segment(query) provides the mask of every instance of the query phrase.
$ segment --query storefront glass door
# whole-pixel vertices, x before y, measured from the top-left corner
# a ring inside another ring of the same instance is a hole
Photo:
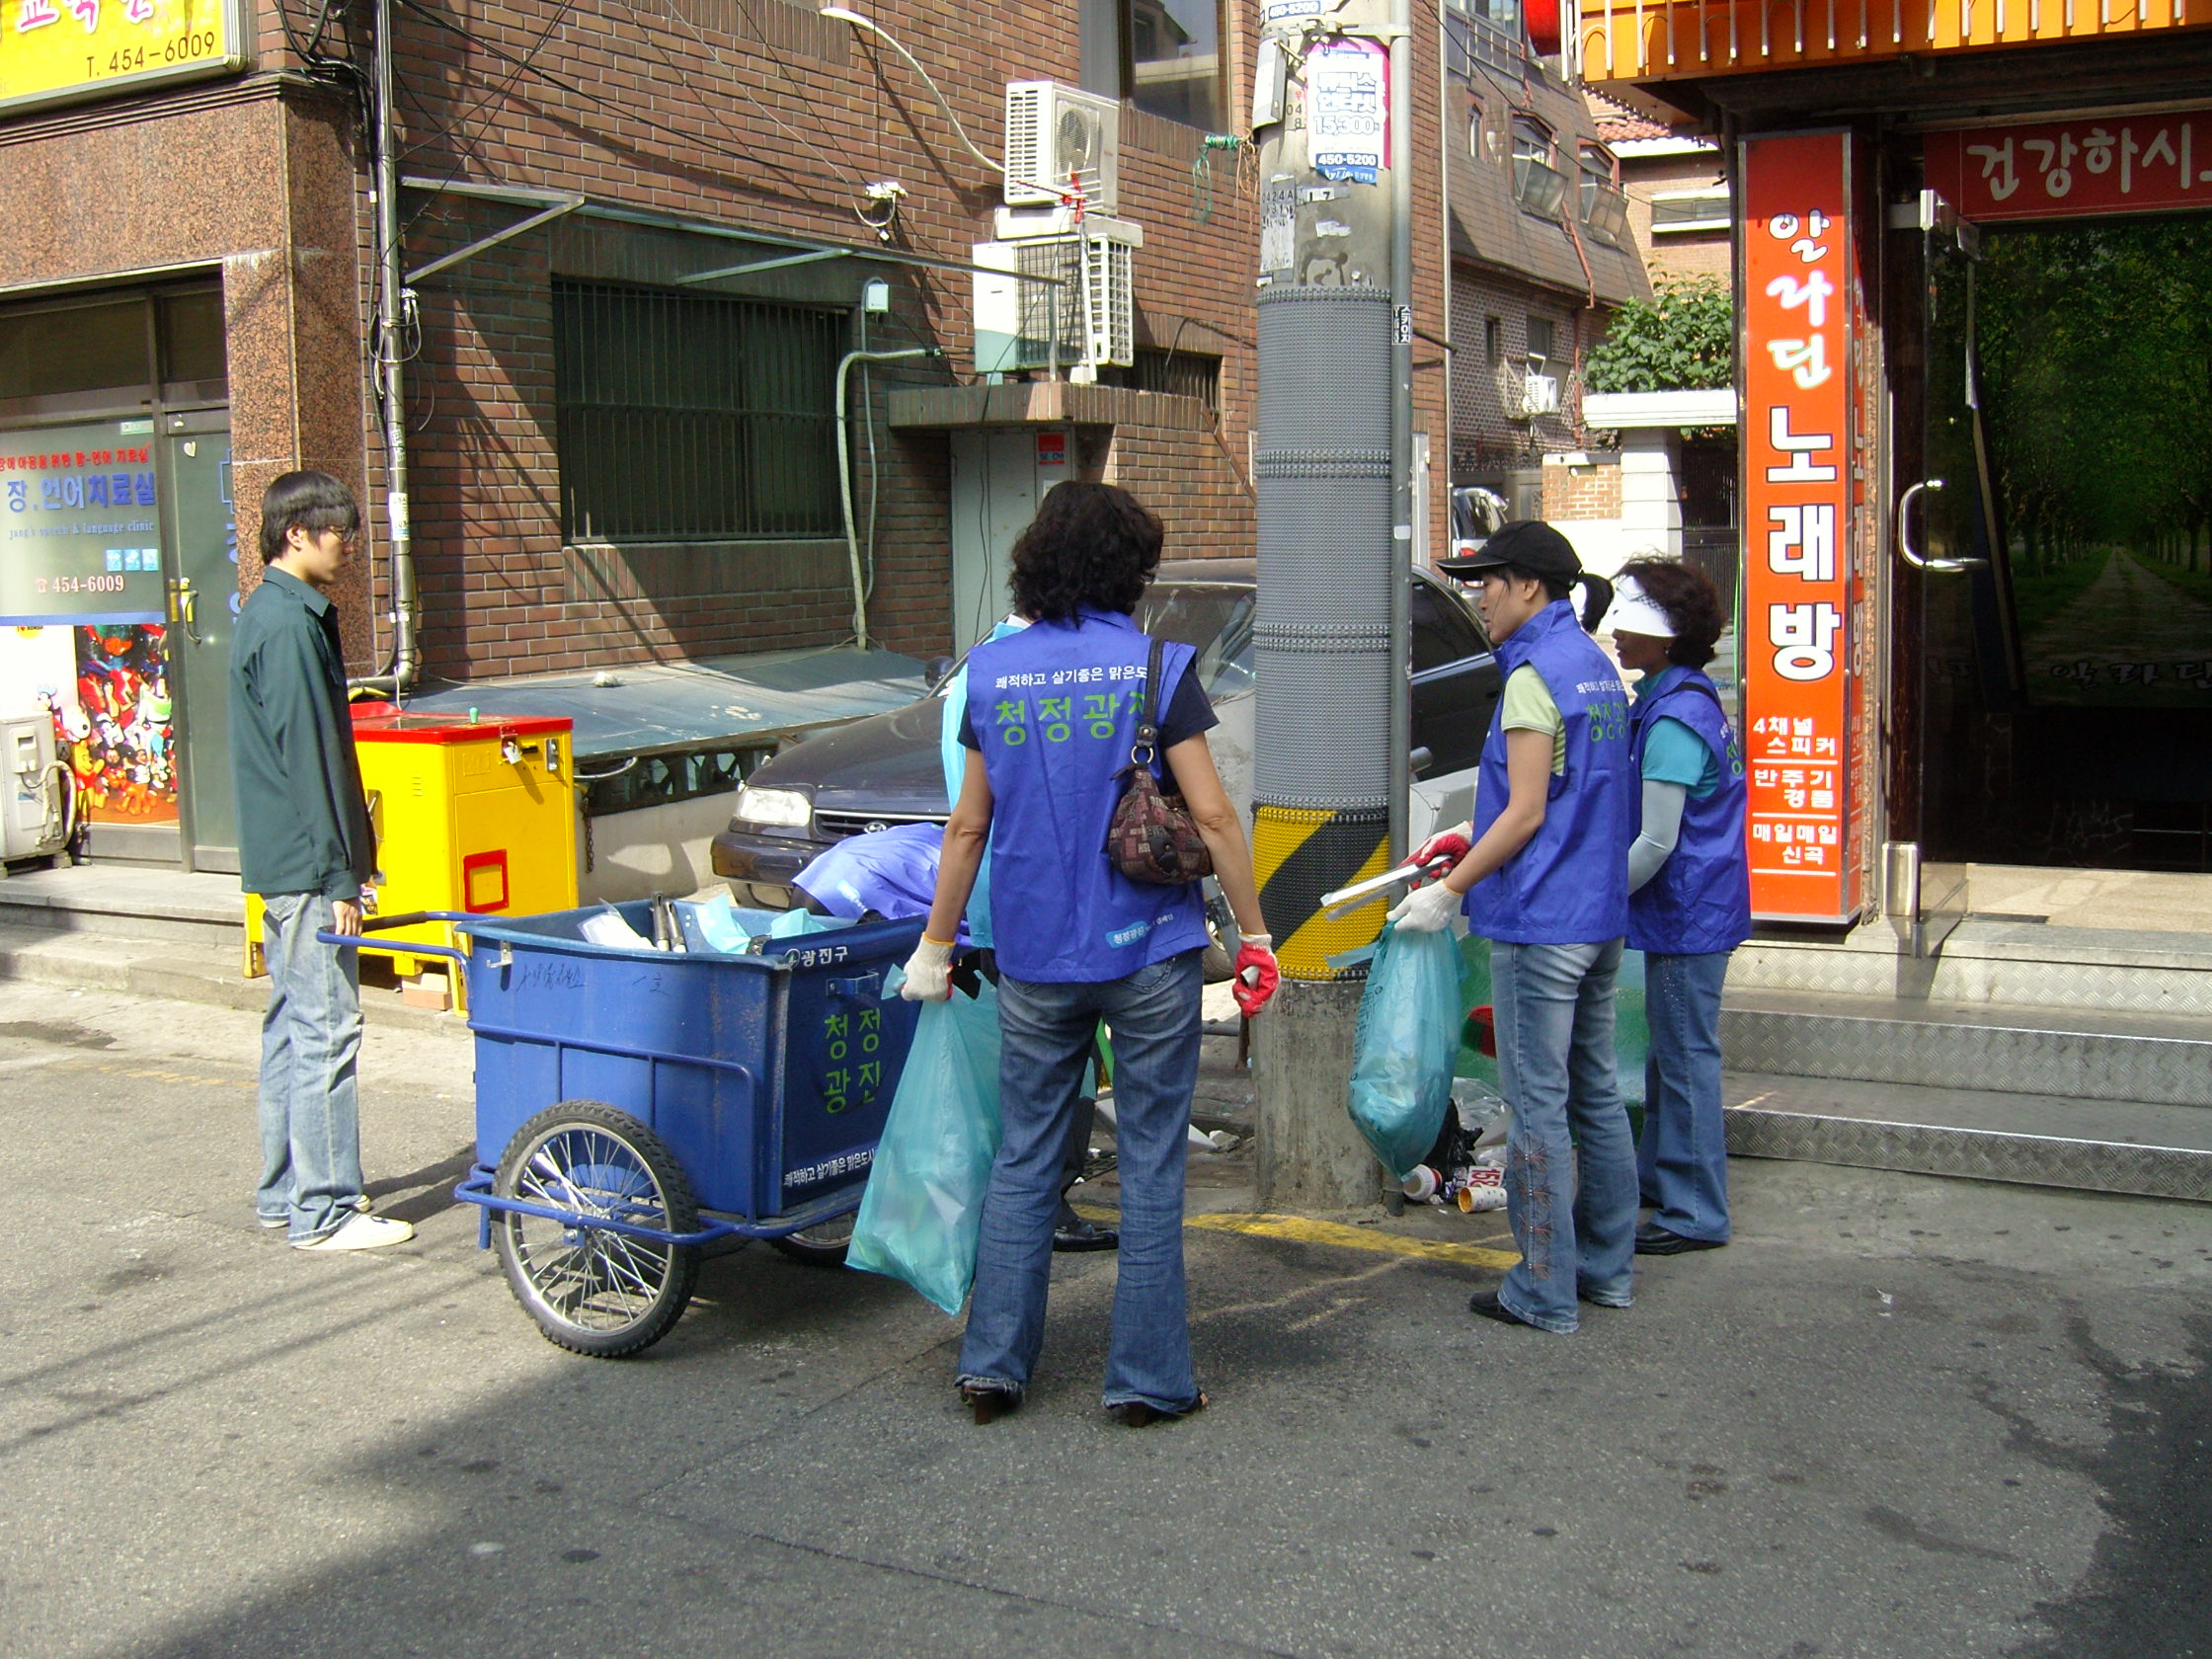
[[[228,652],[238,593],[236,529],[226,411],[167,416],[163,437],[169,482],[169,592],[172,678],[185,712],[182,781],[189,861],[195,869],[235,871],[237,856],[227,720]]]

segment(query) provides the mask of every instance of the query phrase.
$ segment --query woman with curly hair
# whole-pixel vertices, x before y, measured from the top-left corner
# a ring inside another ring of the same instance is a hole
[[[1241,933],[1236,997],[1248,1015],[1265,1003],[1278,979],[1240,821],[1222,786],[1204,735],[1218,720],[1192,670],[1193,648],[1146,637],[1130,616],[1154,575],[1164,534],[1158,518],[1123,489],[1070,480],[1052,489],[1012,551],[1013,607],[1030,625],[977,646],[969,656],[965,773],[945,834],[932,909],[902,993],[912,1000],[944,999],[955,938],[988,839],[992,863],[988,902],[998,980],[1003,1136],[983,1209],[977,1267],[956,1383],[981,1423],[1020,1404],[1041,1348],[1063,1154],[1098,1022],[1112,1030],[1122,1234],[1103,1402],[1134,1426],[1187,1414],[1206,1403],[1194,1378],[1187,1329],[1182,1234],[1186,1130],[1199,1060],[1205,910],[1198,883],[1141,884],[1106,855],[1109,827],[1131,770],[1155,648],[1154,742],[1146,762],[1170,776],[1196,824]]]
[[[1632,747],[1642,790],[1641,830],[1629,850],[1628,946],[1646,953],[1646,1003],[1650,1029],[1645,1119],[1637,1154],[1641,1195],[1655,1215],[1637,1229],[1635,1247],[1641,1254],[1672,1254],[1723,1246],[1730,1236],[1718,1026],[1722,991],[1732,950],[1750,935],[1745,768],[1738,740],[1705,669],[1725,622],[1717,592],[1705,573],[1676,561],[1646,557],[1622,567],[1610,620],[1622,669],[1642,673],[1632,714]]]

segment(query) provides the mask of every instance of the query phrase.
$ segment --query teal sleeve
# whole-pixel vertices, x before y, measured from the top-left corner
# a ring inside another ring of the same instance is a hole
[[[1708,748],[1686,723],[1663,715],[1654,722],[1644,748],[1641,772],[1644,781],[1672,783],[1683,787],[1695,797],[1701,798],[1719,783],[1717,765]]]

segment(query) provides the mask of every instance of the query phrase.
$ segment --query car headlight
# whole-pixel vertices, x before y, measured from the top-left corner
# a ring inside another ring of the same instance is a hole
[[[736,816],[753,823],[776,828],[805,829],[811,824],[813,810],[811,798],[801,791],[748,786],[741,787],[736,806]]]

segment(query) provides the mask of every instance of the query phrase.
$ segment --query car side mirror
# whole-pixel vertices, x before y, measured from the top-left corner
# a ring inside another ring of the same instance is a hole
[[[1434,763],[1434,753],[1430,748],[1424,746],[1413,749],[1409,753],[1408,760],[1410,773],[1417,777],[1426,772]]]
[[[955,666],[954,658],[941,656],[930,660],[925,666],[924,674],[925,683],[928,689],[934,690],[948,678]]]

